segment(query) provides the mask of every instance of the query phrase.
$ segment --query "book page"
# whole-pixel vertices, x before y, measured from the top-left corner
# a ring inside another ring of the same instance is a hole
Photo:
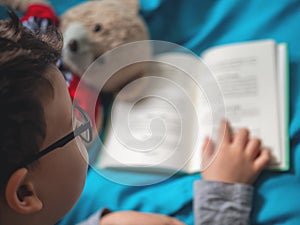
[[[281,146],[280,138],[281,138],[278,98],[276,45],[272,40],[266,41],[260,41],[236,44],[226,45],[210,49],[203,54],[204,61],[208,64],[217,80],[223,93],[224,97],[226,112],[226,116],[232,124],[234,129],[236,130],[242,127],[250,128],[251,136],[261,138],[263,145],[271,149],[273,160],[273,164],[279,165],[282,161]]]
[[[173,65],[179,65],[186,56],[174,55],[167,55],[159,56],[169,60],[171,64],[155,63],[150,63],[147,75],[125,87],[121,92],[128,92],[135,89],[135,85],[139,85],[140,82],[146,83],[145,87],[141,95],[131,100],[116,99],[113,104],[112,110],[104,145],[98,160],[98,168],[123,168],[131,169],[138,168],[139,171],[158,171],[163,169],[170,170],[185,170],[185,166],[190,159],[197,143],[198,134],[196,128],[195,129],[197,117],[194,107],[194,99],[196,95],[195,85],[192,78],[186,73],[192,72],[188,70],[198,71],[195,67],[187,66],[187,71],[183,71]]]

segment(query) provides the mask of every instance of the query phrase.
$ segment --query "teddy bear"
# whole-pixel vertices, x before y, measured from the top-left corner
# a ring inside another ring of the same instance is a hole
[[[138,0],[101,0],[89,1],[82,3],[67,10],[64,14],[59,17],[56,15],[50,3],[46,0],[0,0],[0,3],[25,13],[22,19],[23,24],[33,30],[40,29],[44,29],[47,24],[52,23],[56,24],[63,34],[64,42],[62,53],[62,59],[58,64],[66,79],[68,84],[71,97],[75,98],[75,92],[81,77],[94,60],[103,55],[107,52],[119,46],[132,42],[149,39],[149,36],[146,24],[139,15],[139,4]],[[129,82],[139,77],[143,74],[144,66],[140,64],[139,66],[135,66],[128,69],[124,69],[108,80],[101,91],[113,93],[119,90]],[[74,100],[79,101],[78,105],[83,105],[85,110],[91,115],[93,111],[90,106],[89,98],[93,98],[100,93],[95,88],[96,81],[102,79],[96,74],[84,82],[83,91]],[[96,109],[95,122],[98,132],[101,132],[102,122],[102,110],[100,102],[98,98]],[[135,51],[136,55],[139,54],[151,55],[151,50],[144,48]],[[100,64],[108,64],[102,60]]]
[[[147,27],[144,21],[139,15],[139,4],[138,0],[100,0],[96,1],[89,1],[74,7],[65,12],[60,18],[60,28],[64,37],[64,45],[62,55],[65,65],[69,67],[71,71],[77,74],[83,74],[95,59],[107,52],[117,47],[127,43],[143,40],[148,40],[149,38]],[[139,68],[136,72],[132,72],[125,74],[125,70],[121,76],[115,76],[104,85],[103,91],[113,92],[117,90],[129,81],[133,79],[138,73]],[[89,84],[94,85],[93,79]],[[144,50],[144,54],[150,54]],[[141,54],[142,50],[137,53]]]

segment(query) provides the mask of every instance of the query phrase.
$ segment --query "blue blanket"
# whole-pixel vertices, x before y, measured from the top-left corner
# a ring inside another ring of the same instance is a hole
[[[254,208],[251,217],[251,224],[300,224],[300,162],[296,161],[300,159],[300,116],[300,28],[300,1],[296,0],[277,1],[259,0],[221,0],[217,1],[181,0],[141,0],[141,12],[148,24],[152,39],[163,40],[177,43],[190,49],[199,55],[208,47],[228,43],[259,39],[271,38],[279,42],[287,42],[289,47],[290,69],[290,119],[291,169],[287,172],[276,172],[264,171],[255,184]],[[90,169],[88,175],[86,185],[81,198],[73,210],[59,223],[60,225],[73,224],[86,218],[94,212],[103,207],[108,207],[114,210],[125,210],[130,209],[149,212],[161,213],[175,216],[188,224],[193,224],[192,203],[192,185],[194,180],[201,179],[199,175],[176,176],[158,184],[142,187],[134,187],[117,184],[97,174],[94,170]],[[54,6],[59,14],[68,8],[82,1],[78,0],[67,1],[51,0]],[[123,173],[122,176],[129,177],[135,174]]]

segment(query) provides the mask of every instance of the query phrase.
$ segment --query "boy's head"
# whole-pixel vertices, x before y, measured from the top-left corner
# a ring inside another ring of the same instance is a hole
[[[34,34],[22,27],[17,17],[11,12],[11,19],[0,21],[0,150],[0,224],[53,224],[69,210],[80,196],[85,180],[87,165],[87,155],[84,147],[80,141],[76,142],[77,137],[88,130],[81,125],[77,131],[73,133],[73,122],[72,118],[73,108],[63,76],[54,64],[60,55],[62,44],[61,36],[54,28],[49,30],[46,34]]]

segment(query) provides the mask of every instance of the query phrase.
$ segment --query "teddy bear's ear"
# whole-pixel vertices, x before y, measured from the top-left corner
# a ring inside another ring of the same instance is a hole
[[[134,10],[134,12],[138,13],[139,11],[140,6],[139,4],[139,0],[119,0],[122,1],[124,4],[128,5],[129,8]]]
[[[91,0],[94,1],[113,1],[119,3],[117,4],[122,4],[124,5],[137,14],[138,14],[140,8],[139,1],[140,0]]]

